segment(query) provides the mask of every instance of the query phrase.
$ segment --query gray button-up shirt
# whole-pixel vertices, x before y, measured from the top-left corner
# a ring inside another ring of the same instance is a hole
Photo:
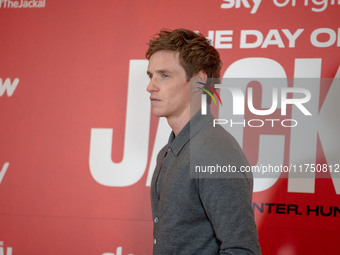
[[[253,183],[252,176],[239,175],[235,178],[229,173],[223,178],[219,177],[213,178],[193,178],[190,174],[190,165],[234,165],[238,168],[243,165],[248,165],[248,161],[235,139],[220,126],[212,127],[213,117],[210,113],[206,116],[201,116],[199,111],[182,130],[176,138],[172,132],[166,146],[158,154],[156,167],[151,184],[151,197],[154,231],[154,241],[153,254],[199,255],[228,254],[261,254],[251,202]]]

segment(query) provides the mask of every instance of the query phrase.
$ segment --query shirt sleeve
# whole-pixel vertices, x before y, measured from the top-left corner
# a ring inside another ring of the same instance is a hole
[[[236,178],[229,177],[225,178],[204,178],[198,179],[198,186],[200,198],[206,214],[210,221],[214,230],[216,237],[220,243],[220,249],[219,254],[261,254],[260,247],[258,241],[257,229],[255,224],[252,206],[252,178]]]

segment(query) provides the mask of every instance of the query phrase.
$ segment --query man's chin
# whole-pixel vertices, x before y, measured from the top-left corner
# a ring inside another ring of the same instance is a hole
[[[156,110],[152,110],[152,114],[156,117],[165,117],[165,114],[162,112]]]
[[[156,117],[160,117],[158,118],[165,117],[166,119],[166,116],[161,114],[152,114]]]

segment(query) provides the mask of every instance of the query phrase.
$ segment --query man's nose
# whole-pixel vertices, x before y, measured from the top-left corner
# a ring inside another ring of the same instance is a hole
[[[154,78],[151,78],[149,83],[146,89],[149,93],[153,93],[152,92],[157,90],[157,87],[155,83]]]

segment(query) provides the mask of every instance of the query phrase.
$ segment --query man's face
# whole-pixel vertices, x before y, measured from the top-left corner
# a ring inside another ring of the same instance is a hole
[[[158,117],[175,118],[181,117],[184,114],[190,112],[190,81],[187,80],[185,71],[179,62],[179,54],[171,51],[158,51],[151,56],[149,60],[148,70],[147,73],[150,78],[150,82],[147,88],[147,90],[150,94],[151,105],[153,114]]]

